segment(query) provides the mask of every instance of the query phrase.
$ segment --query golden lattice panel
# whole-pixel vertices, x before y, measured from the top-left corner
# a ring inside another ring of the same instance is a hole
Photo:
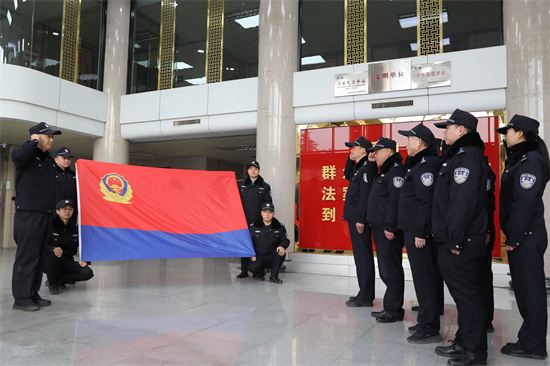
[[[345,64],[355,64],[367,62],[366,55],[366,0],[346,0],[345,5]]]
[[[161,28],[159,52],[159,57],[160,61],[158,79],[158,90],[171,89],[173,85],[174,55],[175,32],[176,16],[176,0],[163,0],[161,4]]]
[[[78,59],[79,41],[80,19],[81,0],[64,0],[64,6],[62,28],[61,59],[60,68],[60,78],[74,82],[77,82],[78,74]]]
[[[222,81],[222,67],[223,45],[224,6],[224,0],[209,0],[208,7],[208,20],[206,64],[206,83],[213,83]]]
[[[418,45],[417,52],[418,56],[442,53],[442,0],[417,0],[418,24],[417,31]]]

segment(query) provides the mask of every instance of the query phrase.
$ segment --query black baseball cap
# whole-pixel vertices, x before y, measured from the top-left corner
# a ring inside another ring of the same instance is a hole
[[[494,129],[501,134],[506,134],[508,129],[513,127],[514,128],[524,130],[528,130],[534,132],[538,135],[538,128],[540,124],[537,120],[531,118],[526,116],[515,114],[506,126]]]
[[[396,150],[397,145],[395,141],[391,139],[383,137],[380,137],[374,146],[371,147],[366,150],[370,151],[374,151],[379,150],[384,148],[388,148],[394,150]]]
[[[456,109],[447,121],[443,122],[434,123],[434,127],[435,126],[439,128],[444,128],[448,125],[454,124],[463,126],[467,128],[472,131],[476,131],[477,127],[478,119],[471,114],[467,112],[463,111],[459,109]]]
[[[268,210],[274,212],[274,207],[272,203],[268,202],[267,202],[263,204],[261,209],[262,211],[264,210]]]
[[[398,133],[404,136],[414,136],[419,138],[427,145],[433,145],[434,143],[434,136],[431,130],[427,127],[420,123],[414,127],[410,130],[398,130]]]
[[[372,147],[372,143],[369,140],[362,136],[359,136],[355,141],[351,142],[345,142],[345,144],[347,147],[351,147],[358,146],[362,147],[366,149]]]
[[[66,147],[62,147],[56,150],[56,154],[55,156],[69,157],[73,157],[75,156],[71,154],[70,150]]]
[[[251,167],[252,166],[254,166],[258,168],[259,170],[260,168],[260,164],[256,161],[254,161],[256,160],[249,162],[247,166],[247,169]]]
[[[75,208],[75,206],[72,200],[68,199],[64,199],[64,200],[59,201],[56,206],[56,210],[60,210],[63,207],[67,205],[69,205]]]
[[[30,128],[29,131],[30,135],[36,134],[55,135],[60,135],[61,131],[56,130],[52,130],[49,125],[44,122],[41,122],[36,125]]]

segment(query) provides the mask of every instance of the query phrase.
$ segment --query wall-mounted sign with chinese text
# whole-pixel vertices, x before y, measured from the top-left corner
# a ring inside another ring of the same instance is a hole
[[[364,94],[368,94],[368,71],[364,71],[362,72],[351,73],[341,74],[336,74],[334,80],[334,96],[337,97],[355,95]]]
[[[347,223],[342,220],[345,196],[349,182],[344,177],[343,172],[350,150],[344,143],[353,141],[361,135],[374,142],[381,136],[393,139],[398,143],[399,151],[404,159],[407,155],[406,146],[407,137],[398,134],[397,130],[409,130],[420,122],[403,122],[345,127],[306,129],[301,131],[300,152],[300,169],[299,210],[299,249],[307,249],[348,251],[352,250]],[[488,158],[494,172],[499,178],[499,138],[494,128],[498,127],[498,117],[483,117],[479,119],[477,130],[485,144],[485,154]],[[497,236],[493,257],[500,257],[500,227],[498,222],[499,194],[500,183],[498,178],[496,182],[496,200],[497,206],[495,220]],[[423,121],[424,125],[431,129],[437,138],[443,138],[443,131],[432,124],[439,121]]]
[[[449,86],[451,85],[451,61],[445,61],[439,62],[415,65],[412,66],[412,88],[415,89],[436,87]]]
[[[411,89],[411,61],[408,59],[378,63],[368,64],[369,72],[369,93],[375,93],[403,90]]]

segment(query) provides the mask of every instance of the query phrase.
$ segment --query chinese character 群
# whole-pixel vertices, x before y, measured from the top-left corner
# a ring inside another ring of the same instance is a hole
[[[322,166],[322,179],[327,180],[333,180],[336,175],[336,169],[335,165],[332,165],[328,166]]]

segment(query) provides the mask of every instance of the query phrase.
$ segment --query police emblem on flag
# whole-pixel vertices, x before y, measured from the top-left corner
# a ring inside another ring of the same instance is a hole
[[[536,178],[534,175],[525,173],[520,176],[520,183],[521,187],[525,189],[529,189],[532,188],[536,180]]]
[[[432,185],[434,181],[434,177],[432,173],[428,172],[421,174],[421,180],[422,184],[426,186],[430,186]]]
[[[396,188],[400,188],[402,187],[404,182],[404,178],[402,177],[397,176],[393,178],[393,183]]]
[[[461,184],[465,182],[467,179],[469,175],[469,169],[461,167],[454,169],[454,179],[457,184]]]
[[[133,196],[132,188],[126,179],[122,176],[115,173],[111,173],[104,176],[100,179],[100,191],[105,194],[104,199],[110,201],[125,204],[131,204],[130,200]]]

